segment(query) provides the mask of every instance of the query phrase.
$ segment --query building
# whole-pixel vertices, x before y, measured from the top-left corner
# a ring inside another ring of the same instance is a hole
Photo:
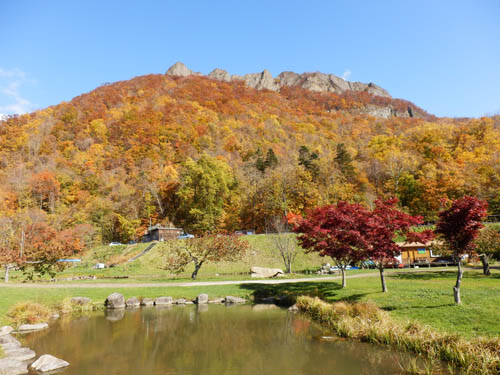
[[[160,242],[172,239],[176,239],[183,234],[183,229],[179,228],[172,228],[164,227],[158,224],[149,228],[143,236],[142,238],[142,242],[160,241]]]
[[[413,242],[409,243],[405,242],[396,243],[401,249],[401,255],[397,258],[400,263],[404,266],[411,266],[417,264],[428,264],[443,260],[443,256],[432,249],[432,245],[440,245],[435,241],[431,241],[427,243]]]

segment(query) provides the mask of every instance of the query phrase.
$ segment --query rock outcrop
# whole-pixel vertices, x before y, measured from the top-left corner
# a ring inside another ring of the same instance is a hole
[[[201,73],[195,72],[186,67],[186,65],[181,62],[177,62],[168,69],[166,73],[167,75],[178,76],[184,77],[192,75],[201,75]]]
[[[260,90],[265,89],[273,91],[278,91],[284,86],[299,86],[310,91],[321,92],[331,92],[339,94],[348,91],[367,92],[374,95],[389,98],[391,98],[390,94],[383,88],[373,83],[350,82],[332,74],[327,74],[319,72],[307,73],[299,74],[287,71],[280,73],[275,79],[268,70],[264,69],[263,72],[247,74],[241,77],[236,75],[230,75],[227,71],[217,68],[206,76],[216,80],[227,82],[236,81],[243,81],[248,86]],[[166,75],[185,77],[192,75],[201,75],[201,73],[194,72],[188,68],[181,62],[177,62],[168,69]]]

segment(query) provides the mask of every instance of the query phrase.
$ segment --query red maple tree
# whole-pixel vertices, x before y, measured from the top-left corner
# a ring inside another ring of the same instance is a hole
[[[369,245],[366,251],[367,258],[373,261],[379,269],[383,292],[387,292],[387,288],[385,280],[384,269],[387,265],[396,261],[395,258],[401,254],[401,248],[396,244],[396,236],[404,237],[409,242],[419,242],[426,243],[434,237],[433,233],[430,229],[419,232],[411,230],[415,225],[422,224],[422,218],[418,216],[413,216],[401,211],[397,208],[398,198],[392,198],[385,201],[379,200],[375,200],[375,208],[369,215],[367,219],[369,222],[367,231],[364,234]]]
[[[482,220],[487,216],[487,203],[477,198],[470,196],[465,196],[452,202],[451,206],[447,209],[439,212],[439,220],[436,226],[435,233],[441,236],[446,244],[458,266],[456,285],[453,287],[455,303],[461,304],[460,291],[460,286],[463,273],[461,266],[461,259],[462,255],[473,252],[476,246],[474,241],[483,225]]]
[[[363,206],[359,204],[352,204],[341,201],[334,205],[329,205],[317,208],[311,211],[306,219],[298,219],[294,217],[294,232],[299,233],[298,240],[300,245],[308,252],[318,252],[320,256],[330,256],[341,271],[342,275],[342,288],[346,287],[346,282],[345,271],[347,266],[354,262],[365,259],[366,255],[366,250],[369,245],[365,236],[366,231],[369,229],[368,225],[369,211]]]

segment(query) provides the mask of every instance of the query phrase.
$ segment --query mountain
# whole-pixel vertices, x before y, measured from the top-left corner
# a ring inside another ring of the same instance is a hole
[[[236,78],[221,70],[215,70],[207,76],[192,72],[182,64],[176,64],[164,74],[153,74],[104,85],[71,100],[28,114],[8,117],[0,123],[0,241],[18,243],[22,230],[30,223],[42,222],[58,230],[86,225],[95,241],[127,241],[140,237],[150,221],[184,228],[189,231],[252,229],[262,232],[270,229],[274,220],[290,212],[303,213],[315,206],[345,200],[372,205],[375,198],[397,196],[403,208],[428,220],[434,220],[443,200],[471,194],[488,200],[491,214],[500,214],[500,116],[475,119],[436,118],[408,101],[391,98],[372,84],[342,82],[320,73],[283,73],[271,80],[266,72]]]
[[[298,74],[293,72],[286,71],[281,73],[274,79],[269,71],[265,70],[259,73],[251,73],[243,76],[231,75],[226,71],[222,69],[216,68],[206,77],[225,82],[235,82],[240,81],[245,83],[249,87],[261,90],[279,91],[284,87],[298,87],[315,92],[329,92],[337,94],[342,94],[350,91],[370,94],[374,96],[391,99],[390,94],[383,88],[373,83],[350,82],[332,74],[327,74],[319,72]],[[407,106],[404,110],[395,110],[390,104],[381,108],[379,106],[376,108],[371,107],[366,109],[365,113],[378,117],[388,118],[392,116],[403,117],[415,117],[424,116],[425,114],[412,105]],[[197,76],[201,76],[202,74],[191,70],[181,62],[177,62],[166,71],[166,75],[182,77]]]

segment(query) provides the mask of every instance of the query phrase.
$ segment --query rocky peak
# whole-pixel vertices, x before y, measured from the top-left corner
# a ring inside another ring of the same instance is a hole
[[[185,77],[192,75],[201,75],[201,73],[194,72],[188,68],[187,67],[186,65],[181,62],[178,62],[173,65],[166,71],[166,75],[178,76]]]
[[[216,68],[207,76],[213,79],[226,82],[230,82],[231,80],[231,75],[226,71],[222,69]]]
[[[367,92],[371,94],[383,97],[391,98],[390,94],[384,89],[373,83],[350,82],[332,74],[327,74],[319,72],[307,73],[299,74],[287,71],[280,73],[275,79],[267,69],[259,73],[255,73],[247,74],[242,77],[234,75],[232,77],[227,71],[216,68],[207,77],[218,80],[228,82],[239,80],[244,81],[247,86],[260,90],[265,89],[273,91],[278,91],[284,86],[299,86],[305,89],[317,92],[331,92],[339,94],[349,90],[361,92]],[[191,75],[200,75],[200,73],[194,72],[189,69],[181,62],[178,62],[167,70],[166,74],[169,75],[185,77]]]

